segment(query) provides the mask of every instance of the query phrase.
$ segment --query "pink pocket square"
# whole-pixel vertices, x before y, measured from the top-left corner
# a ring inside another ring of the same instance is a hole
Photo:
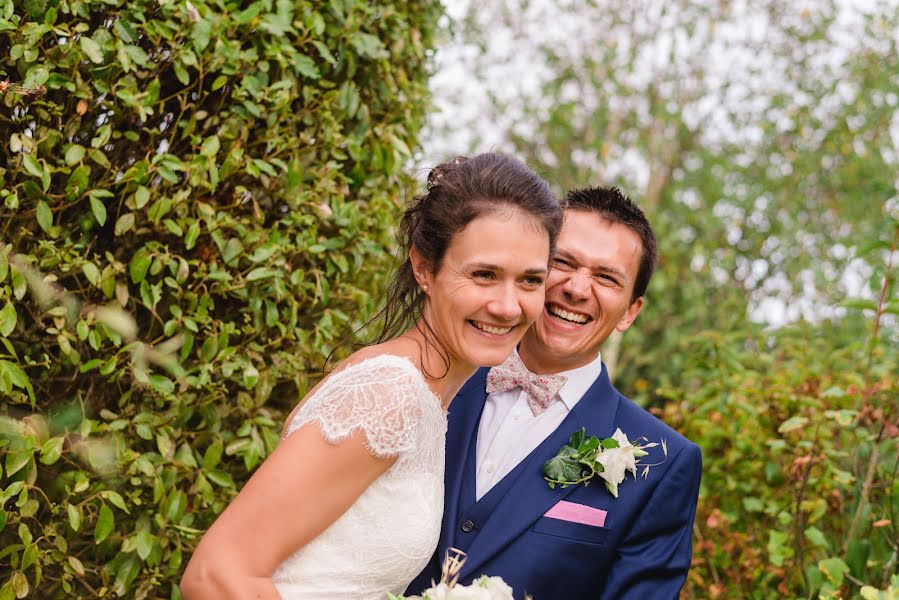
[[[543,515],[546,517],[599,527],[604,527],[607,511],[566,501],[559,501]]]

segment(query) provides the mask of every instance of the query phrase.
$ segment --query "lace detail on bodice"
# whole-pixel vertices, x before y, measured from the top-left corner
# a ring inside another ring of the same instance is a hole
[[[431,392],[417,368],[406,358],[389,355],[380,355],[353,365],[333,374],[305,403],[295,416],[287,431],[287,435],[309,422],[316,420],[325,438],[332,443],[338,442],[358,429],[364,433],[367,447],[373,455],[381,457],[395,456],[414,449],[420,432],[418,425],[422,422],[425,412],[433,412],[434,406],[439,406],[439,401]]]
[[[438,399],[429,389],[420,372],[408,358],[390,355],[379,355],[333,373],[303,404],[287,428],[287,436],[303,425],[315,422],[327,440],[335,444],[358,430],[364,434],[367,448],[375,457],[397,456],[396,462],[370,486],[336,522],[279,566],[272,578],[283,599],[336,599],[383,600],[388,592],[399,594],[426,565],[437,546],[443,509],[443,482],[446,418]]]

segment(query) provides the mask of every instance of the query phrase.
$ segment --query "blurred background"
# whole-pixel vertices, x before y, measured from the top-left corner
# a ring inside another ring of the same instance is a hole
[[[431,86],[435,111],[430,114],[418,162],[422,169],[454,153],[493,150],[515,153],[541,172],[560,192],[587,185],[617,185],[645,209],[660,239],[660,267],[649,289],[646,308],[626,335],[608,341],[602,354],[619,388],[656,412],[703,447],[706,467],[696,533],[695,562],[684,597],[738,598],[854,596],[868,580],[884,586],[896,571],[898,490],[896,478],[899,392],[899,306],[895,290],[899,212],[899,3],[870,1],[545,1],[517,1],[446,2],[451,33],[439,50]]]

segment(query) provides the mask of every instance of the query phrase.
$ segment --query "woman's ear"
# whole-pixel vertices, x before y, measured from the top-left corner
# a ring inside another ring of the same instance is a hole
[[[415,246],[413,245],[410,250],[410,260],[414,276],[416,281],[423,291],[427,293],[429,289],[432,277],[431,267],[430,262],[423,258]]]

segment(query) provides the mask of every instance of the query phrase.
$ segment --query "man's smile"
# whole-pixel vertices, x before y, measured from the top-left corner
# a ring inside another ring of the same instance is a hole
[[[594,319],[588,315],[568,310],[556,304],[549,303],[545,305],[547,313],[556,318],[567,322],[581,325],[589,322]]]

